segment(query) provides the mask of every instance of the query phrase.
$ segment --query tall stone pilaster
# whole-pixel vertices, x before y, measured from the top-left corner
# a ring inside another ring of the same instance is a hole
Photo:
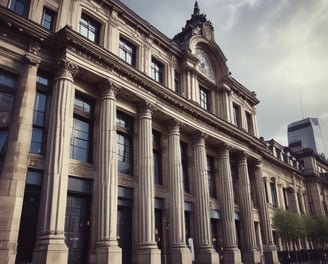
[[[241,258],[241,254],[239,249],[237,245],[237,240],[235,220],[234,193],[233,188],[233,184],[231,171],[230,162],[229,150],[227,146],[222,146],[219,150],[217,158],[219,171],[218,175],[219,179],[219,195],[221,203],[221,216],[223,236],[223,251],[224,263],[228,263],[235,264],[242,263]]]
[[[257,248],[256,241],[256,237],[252,204],[251,192],[249,176],[248,170],[247,157],[245,153],[241,153],[238,158],[238,168],[239,186],[241,214],[241,220],[244,230],[245,249],[243,253],[243,259],[244,263],[260,263],[260,253]]]
[[[53,90],[52,106],[50,114],[46,162],[47,166],[43,180],[42,192],[40,210],[41,219],[40,220],[40,233],[38,237],[33,257],[33,263],[39,264],[50,263],[67,263],[68,259],[68,250],[64,236],[68,180],[70,153],[70,143],[73,120],[74,97],[75,93],[73,85],[73,75],[77,70],[77,66],[64,58],[60,63],[60,67],[55,79]]]
[[[263,178],[263,173],[262,162],[258,161],[255,167],[256,190],[259,207],[259,212],[262,235],[263,251],[265,259],[265,263],[268,264],[279,263],[276,247],[273,241],[272,229],[270,224],[270,220],[268,210],[268,206],[266,200]]]
[[[207,164],[205,142],[205,135],[201,133],[196,133],[193,138],[193,154],[194,158],[195,200],[195,214],[196,230],[197,234],[196,239],[197,239],[196,244],[198,248],[197,252],[198,262],[196,263],[202,264],[206,264],[219,263],[219,258],[218,254],[213,247],[211,236],[210,221],[209,193],[208,183]]]
[[[27,156],[29,152],[33,125],[33,117],[36,92],[36,82],[37,70],[41,60],[33,55],[26,55],[27,63],[23,74],[21,77],[21,81],[18,85],[15,100],[15,108],[12,117],[5,160],[1,174],[0,181],[0,263],[15,263],[18,234],[23,201],[27,170],[28,166],[27,161]]]
[[[99,121],[98,148],[97,177],[96,181],[97,185],[95,195],[96,193],[97,220],[96,218],[97,228],[96,256],[98,264],[117,263],[121,263],[122,259],[121,250],[118,246],[117,235],[117,229],[118,177],[116,142],[116,96],[117,88],[111,81],[107,81],[101,84],[100,111]]]
[[[155,240],[155,208],[154,204],[155,200],[154,191],[154,180],[153,157],[152,125],[152,110],[149,104],[145,103],[145,104],[140,105],[139,112],[138,143],[138,175],[139,179],[138,194],[138,231],[137,256],[137,264],[157,264],[161,263],[161,256]]]
[[[229,86],[227,84],[223,83],[218,87],[217,94],[218,92],[218,101],[219,103],[217,104],[218,110],[218,116],[229,122],[231,122],[231,90]]]
[[[181,264],[191,264],[192,262],[190,250],[186,246],[185,226],[184,203],[184,196],[183,179],[181,155],[180,138],[180,132],[179,125],[176,121],[172,121],[168,124],[169,128],[168,130],[169,166],[169,174],[170,214],[170,245],[171,259],[170,263]]]

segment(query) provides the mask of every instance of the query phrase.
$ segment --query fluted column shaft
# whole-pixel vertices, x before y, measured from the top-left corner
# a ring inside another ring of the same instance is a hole
[[[237,247],[236,236],[235,220],[234,203],[234,197],[232,177],[230,165],[229,151],[228,148],[222,148],[219,153],[217,158],[219,163],[219,194],[221,202],[221,219],[223,226],[224,247]]]
[[[195,185],[195,207],[197,239],[196,244],[198,247],[198,263],[202,264],[219,263],[218,253],[214,250],[211,237],[210,218],[209,195],[208,181],[206,152],[205,143],[205,135],[201,133],[194,134],[193,143],[194,171]]]
[[[272,229],[270,223],[270,218],[268,210],[268,205],[266,201],[266,196],[264,187],[263,176],[263,171],[262,162],[258,161],[255,167],[255,172],[256,190],[259,207],[259,214],[262,237],[263,249],[265,259],[265,263],[270,264],[279,263],[276,246],[274,245],[273,238]]]
[[[181,156],[180,135],[180,129],[176,121],[171,121],[168,125],[168,142],[169,156],[168,154],[169,162],[169,168],[170,210],[170,238],[171,258],[171,262],[176,264],[185,263],[192,263],[190,252],[186,245],[185,230],[184,198],[183,177]]]
[[[273,239],[272,230],[270,225],[268,209],[266,199],[265,192],[264,188],[262,163],[258,162],[256,165],[255,170],[256,190],[259,207],[260,218],[261,224],[262,236],[262,240],[263,244],[267,245],[269,244],[273,244]]]
[[[36,92],[36,79],[38,66],[41,61],[33,55],[27,55],[27,63],[24,71],[21,77],[21,81],[17,86],[17,91],[15,99],[15,109],[12,115],[11,125],[8,137],[8,143],[6,152],[6,156],[1,174],[0,183],[0,224],[0,253],[0,263],[15,263],[16,252],[19,226],[22,209],[28,163],[26,158],[29,152],[33,125],[33,115]]]
[[[108,261],[117,262],[121,262],[121,253],[118,248],[117,233],[117,209],[118,175],[116,143],[116,93],[117,89],[114,84],[109,81],[107,81],[101,85],[102,94],[100,100],[100,107],[98,143],[97,182],[97,235],[97,263],[108,263]]]
[[[40,224],[41,228],[41,234],[38,238],[34,256],[33,263],[46,263],[55,256],[63,263],[67,261],[67,247],[64,241],[65,237],[64,235],[68,180],[70,153],[70,141],[73,122],[73,112],[75,91],[73,85],[73,73],[78,69],[75,65],[66,60],[62,60],[60,69],[54,81],[52,104],[49,123],[47,158],[47,166],[45,174],[40,210],[41,210],[43,217]]]
[[[152,116],[151,109],[145,107],[140,109],[139,114],[139,129],[138,134],[139,144],[138,155],[139,159],[138,163],[139,173],[139,213],[139,221],[140,229],[139,240],[139,244],[143,244],[146,245],[151,244],[155,244],[155,236],[154,229],[155,231],[154,200],[154,182],[153,159],[152,125]]]
[[[152,125],[152,113],[151,106],[147,104],[143,104],[139,109],[139,116],[138,139],[139,144],[138,151],[138,174],[139,180],[138,201],[139,205],[138,220],[138,229],[139,233],[138,238],[138,264],[156,263],[160,263],[160,252],[157,247],[155,239],[155,210],[154,203],[155,199],[154,192],[154,179],[153,156]]]
[[[239,186],[240,199],[241,211],[243,218],[243,225],[245,229],[244,231],[245,235],[245,242],[246,249],[251,250],[256,248],[256,235],[254,225],[254,218],[252,210],[252,206],[251,193],[249,177],[248,170],[247,159],[248,158],[244,155],[239,156],[238,164]]]
[[[193,148],[194,162],[195,184],[195,204],[196,222],[198,233],[198,238],[199,247],[212,247],[211,235],[210,224],[210,215],[208,185],[207,165],[205,143],[204,135],[197,135],[194,137]]]
[[[170,231],[171,247],[178,247],[186,245],[185,236],[185,228],[184,205],[184,198],[183,179],[182,168],[181,155],[180,138],[180,134],[179,127],[174,123],[169,124],[168,138],[169,156],[169,169],[170,185],[169,183],[170,191],[170,223],[171,227]]]

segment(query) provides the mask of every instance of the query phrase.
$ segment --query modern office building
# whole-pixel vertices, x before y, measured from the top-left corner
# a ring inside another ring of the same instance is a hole
[[[0,248],[0,263],[69,264],[107,263],[140,264],[230,263],[279,263],[278,256],[287,246],[273,231],[271,218],[277,208],[294,211],[301,214],[325,214],[321,206],[311,207],[303,167],[312,163],[302,156],[302,164],[293,152],[274,141],[265,141],[258,138],[256,115],[257,96],[230,75],[223,52],[214,40],[213,25],[200,10],[196,1],[191,17],[180,32],[171,40],[117,0],[58,1],[54,0],[2,0],[0,7]],[[323,204],[328,195],[326,183],[321,176],[328,172],[327,161],[311,154],[313,159],[319,159],[320,174],[313,168],[312,200]]]
[[[325,155],[323,140],[320,127],[319,120],[318,118],[305,118],[305,119],[288,124],[288,143],[290,148],[296,150],[301,150],[305,148],[310,148],[315,152],[320,155]]]

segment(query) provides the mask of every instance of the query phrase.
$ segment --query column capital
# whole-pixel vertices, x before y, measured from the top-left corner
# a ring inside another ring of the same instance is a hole
[[[227,143],[223,142],[217,145],[216,146],[216,153],[217,153],[216,157],[218,158],[222,156],[223,155],[229,155],[230,151],[234,148],[232,146]]]
[[[139,116],[144,114],[146,113],[150,113],[151,116],[156,109],[156,107],[150,102],[146,100],[145,100],[143,101],[139,103],[138,102],[137,108],[138,106],[138,114]]]
[[[246,162],[249,156],[249,154],[245,151],[241,151],[239,152],[238,152],[237,156],[239,161],[243,161],[244,159]]]
[[[73,80],[74,76],[75,77],[79,70],[79,68],[77,65],[66,58],[61,58],[57,63],[57,69],[56,78],[68,78]]]
[[[200,140],[206,140],[204,139],[208,138],[208,134],[205,133],[201,131],[197,131],[191,134],[193,143],[197,143]]]
[[[120,89],[120,87],[115,83],[111,80],[109,78],[98,84],[99,90],[99,94],[101,97],[101,99],[110,98],[115,99],[117,94]]]
[[[25,57],[28,63],[30,64],[38,67],[41,62],[41,59],[38,57],[32,54],[26,54]]]
[[[231,94],[231,91],[232,93],[230,86],[223,82],[221,83],[217,86],[217,91],[221,92],[225,92],[229,94]]]
[[[180,121],[174,118],[167,121],[167,127],[169,132],[171,131],[178,130],[183,127],[184,127],[184,126],[183,122]]]

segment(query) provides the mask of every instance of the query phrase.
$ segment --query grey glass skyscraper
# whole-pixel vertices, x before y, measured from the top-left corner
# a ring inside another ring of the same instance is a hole
[[[314,150],[318,154],[324,154],[324,146],[320,126],[318,118],[305,118],[305,119],[288,124],[288,143],[290,148],[295,151],[298,151],[305,148],[310,148]]]

